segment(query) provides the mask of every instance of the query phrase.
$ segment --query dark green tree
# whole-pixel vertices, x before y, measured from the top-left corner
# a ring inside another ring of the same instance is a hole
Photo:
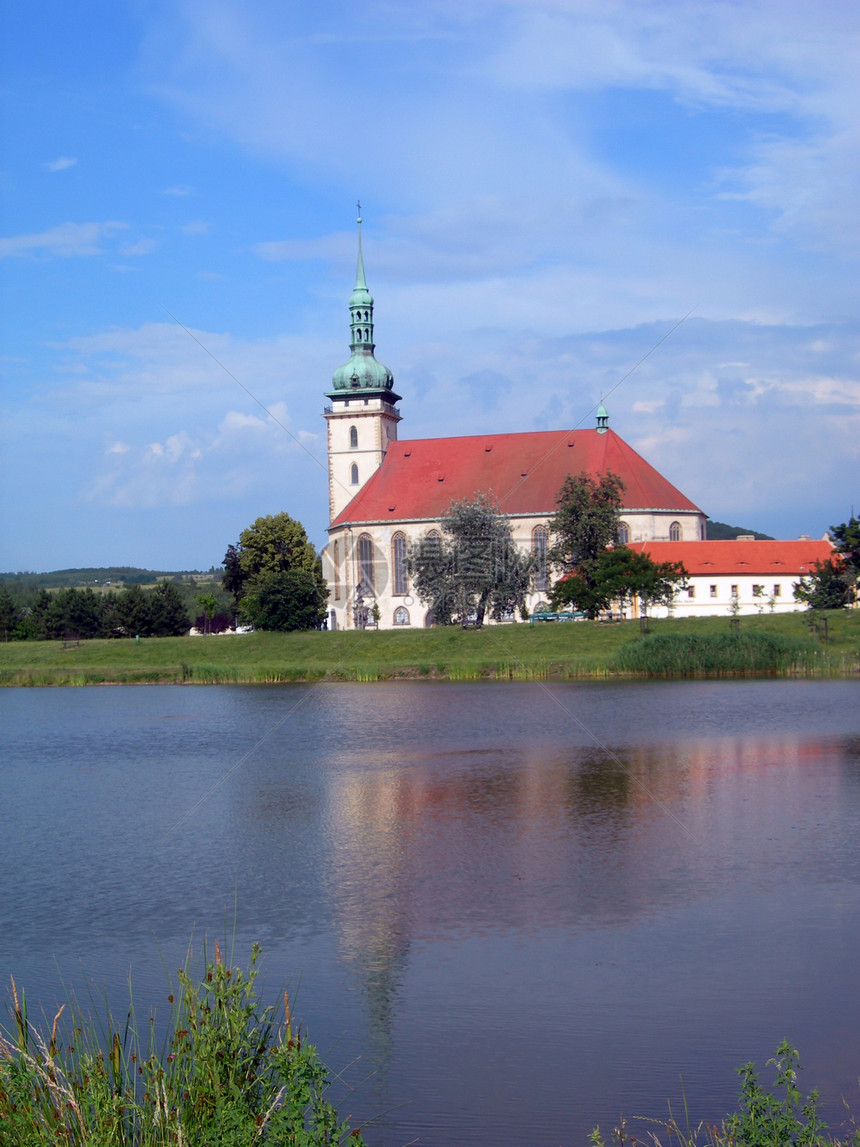
[[[148,595],[149,617],[149,631],[151,636],[159,637],[188,635],[190,626],[190,620],[181,595],[175,584],[169,581],[162,581]]]
[[[830,533],[843,564],[844,574],[849,590],[849,601],[856,603],[860,576],[860,519],[853,515],[847,522],[830,528]]]
[[[839,609],[851,600],[851,584],[848,570],[840,557],[833,556],[826,561],[816,562],[810,574],[798,582],[794,583],[794,595],[797,600],[805,603],[809,610]]]
[[[222,585],[225,591],[232,595],[232,609],[234,614],[238,612],[240,602],[245,592],[245,586],[249,576],[242,567],[240,549],[231,543],[227,549],[223,563],[224,571],[222,578]]]
[[[623,607],[637,597],[645,610],[656,604],[669,604],[673,599],[677,587],[683,585],[687,577],[687,572],[681,563],[655,562],[646,555],[622,546],[603,551],[588,563],[588,576],[584,576],[578,569],[555,584],[550,598],[555,609],[564,605],[572,605],[593,619],[616,602]]]
[[[150,636],[150,615],[146,595],[137,583],[119,593],[117,600],[117,610],[122,628],[127,636]]]
[[[21,618],[20,612],[11,595],[5,587],[0,587],[0,640],[7,641],[15,639],[16,630]]]
[[[222,579],[223,588],[233,594],[235,611],[245,620],[259,628],[276,629],[317,628],[324,617],[327,598],[327,587],[322,575],[321,561],[301,524],[284,513],[259,518],[240,534],[238,546],[229,546],[224,561],[225,573]],[[291,592],[297,595],[294,607],[287,608],[286,598]],[[302,573],[308,578],[284,576]],[[308,588],[311,582],[314,588],[312,594]]]
[[[253,587],[240,601],[240,616],[257,629],[284,632],[319,628],[326,615],[327,594],[324,583],[320,582],[314,574],[302,568],[266,574],[253,582]]]
[[[557,498],[557,509],[549,524],[553,542],[550,552],[552,566],[564,574],[586,567],[588,563],[598,558],[609,545],[618,545],[621,509],[623,504],[624,482],[616,475],[609,471],[596,478],[583,471],[575,478],[568,475]]]
[[[442,518],[442,537],[427,535],[409,550],[408,568],[418,597],[430,606],[430,618],[437,624],[462,624],[473,622],[480,627],[487,615],[496,620],[512,616],[517,609],[524,618],[532,560],[519,552],[514,544],[509,522],[489,496],[479,493],[473,499],[453,502]]]

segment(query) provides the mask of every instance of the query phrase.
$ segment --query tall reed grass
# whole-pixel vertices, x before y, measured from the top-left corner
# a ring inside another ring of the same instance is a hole
[[[816,670],[825,670],[828,656],[810,640],[764,632],[744,631],[737,633],[673,633],[655,634],[627,643],[615,652],[613,663],[616,671],[622,673],[671,678],[715,676],[807,675]]]
[[[160,1051],[150,1021],[141,1032],[133,1006],[121,1025],[108,1014],[104,1024],[83,1016],[72,1002],[68,1021],[61,1007],[48,1033],[37,1030],[28,1019],[26,997],[12,981],[12,1028],[0,1032],[0,1143],[7,1147],[193,1147],[248,1147],[266,1145],[305,1147],[363,1142],[360,1133],[341,1120],[326,1097],[329,1077],[315,1049],[292,1023],[286,992],[281,1013],[260,1006],[255,989],[259,948],[254,946],[248,972],[223,964],[217,943],[214,960],[205,962],[202,975],[194,977],[189,965],[180,972],[177,998],[170,994],[171,1021]]]

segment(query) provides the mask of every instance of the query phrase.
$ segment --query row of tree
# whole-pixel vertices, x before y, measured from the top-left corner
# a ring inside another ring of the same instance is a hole
[[[83,639],[98,638],[180,636],[188,633],[191,622],[181,595],[173,583],[165,581],[145,592],[138,584],[117,593],[100,593],[89,589],[68,588],[52,593],[41,589],[29,603],[21,604],[4,588],[0,588],[0,640],[43,640],[73,637]]]

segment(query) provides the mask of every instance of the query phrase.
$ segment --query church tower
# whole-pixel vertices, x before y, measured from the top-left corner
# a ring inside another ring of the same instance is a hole
[[[324,411],[328,429],[329,500],[331,522],[359,492],[384,459],[390,442],[397,439],[397,425],[402,418],[394,405],[401,399],[393,390],[394,379],[391,371],[374,358],[373,323],[373,299],[367,287],[363,262],[360,207],[359,203],[358,232],[358,253],[356,281],[350,300],[350,359],[333,374],[333,390],[325,393],[332,403]]]

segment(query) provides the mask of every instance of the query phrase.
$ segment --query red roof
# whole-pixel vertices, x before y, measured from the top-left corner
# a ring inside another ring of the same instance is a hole
[[[478,492],[492,494],[504,513],[548,516],[555,512],[561,486],[568,475],[614,473],[625,483],[624,509],[699,512],[698,508],[610,429],[603,433],[588,429],[398,441],[391,443],[382,464],[332,524],[398,521],[437,521],[452,502],[471,498]]]
[[[827,561],[834,552],[831,543],[825,539],[806,540],[721,540],[684,542],[654,541],[631,543],[630,548],[638,552],[644,552],[656,562],[682,562],[690,576],[725,575],[760,575],[777,576],[781,574],[797,575],[811,571],[816,562]]]

